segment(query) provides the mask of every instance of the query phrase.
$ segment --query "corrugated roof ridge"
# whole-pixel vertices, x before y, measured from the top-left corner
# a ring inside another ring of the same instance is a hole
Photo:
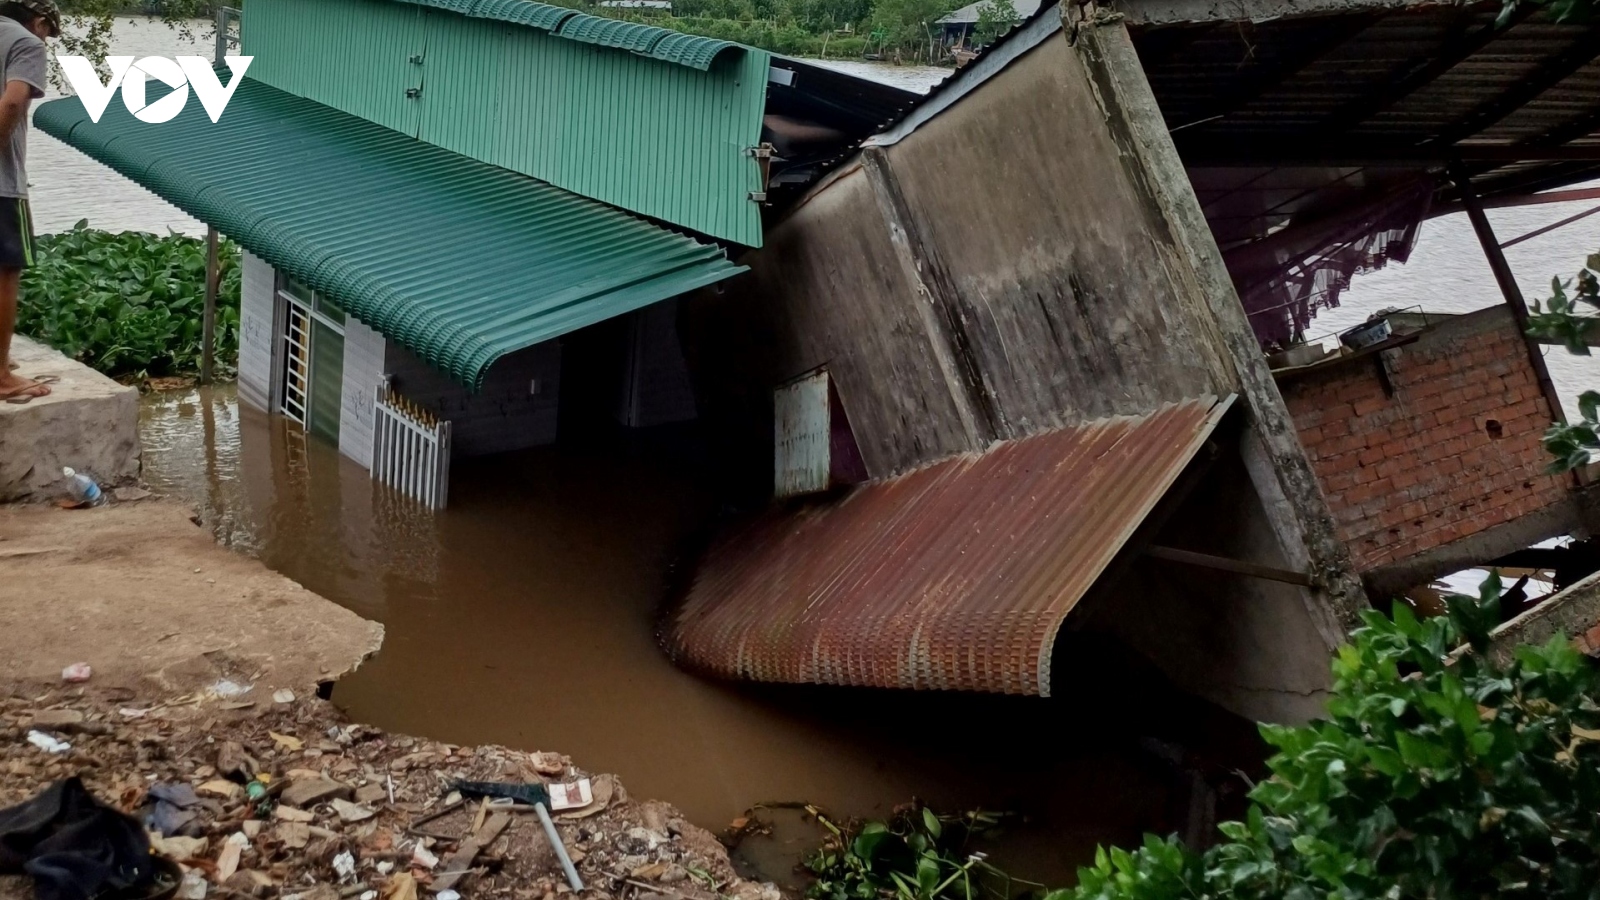
[[[536,28],[567,39],[625,50],[698,70],[707,70],[723,51],[752,49],[735,42],[693,35],[657,26],[591,15],[570,8],[528,0],[393,0],[397,2],[449,11],[468,17],[486,19]]]
[[[236,129],[233,138],[293,121],[324,136],[301,146],[326,171],[329,154],[374,151],[378,164],[352,169],[344,184],[357,195],[408,197],[405,180],[429,172],[457,207],[472,198],[474,212],[483,213],[485,201],[502,224],[494,252],[526,238],[534,221],[555,227],[538,228],[547,262],[568,261],[574,248],[589,254],[586,272],[551,289],[530,259],[488,256],[477,267],[480,282],[509,267],[523,267],[518,286],[501,285],[454,305],[435,302],[452,273],[438,270],[423,284],[406,283],[416,270],[394,271],[401,247],[386,256],[351,244],[341,215],[382,221],[390,206],[369,203],[358,212],[335,208],[308,223],[305,198],[269,191],[274,176],[259,167],[215,181],[201,176],[217,151],[197,150],[198,159],[177,151],[201,128],[216,128],[196,108],[163,129],[151,129],[114,110],[100,124],[92,123],[76,97],[41,104],[34,123],[230,236],[270,264],[338,297],[354,316],[465,383],[479,387],[489,365],[502,355],[585,325],[714,282],[741,270],[719,248],[544,182],[462,156],[246,78],[222,127]],[[453,235],[459,245],[486,239],[482,227]],[[254,140],[237,140],[238,146],[258,146]],[[435,245],[450,232],[436,231]]]

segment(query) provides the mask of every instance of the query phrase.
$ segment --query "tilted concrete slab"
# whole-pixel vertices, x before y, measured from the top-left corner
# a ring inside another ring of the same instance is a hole
[[[138,433],[138,390],[115,381],[49,348],[19,335],[13,338],[11,353],[19,374],[30,378],[57,377],[50,394],[24,404],[0,403],[0,502],[46,498],[64,490],[62,469],[69,466],[92,475],[103,484],[115,485],[138,478],[140,467],[140,445]]]
[[[0,505],[0,684],[59,683],[63,667],[76,662],[90,663],[96,687],[125,687],[162,696],[205,690],[224,679],[253,688],[244,699],[268,699],[275,687],[303,690],[346,674],[379,649],[383,628],[309,591],[254,559],[218,546],[207,531],[195,525],[187,508],[169,501],[151,499],[71,512],[42,504]]]

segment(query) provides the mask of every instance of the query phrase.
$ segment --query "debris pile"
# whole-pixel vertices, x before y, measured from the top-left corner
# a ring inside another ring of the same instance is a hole
[[[150,834],[152,850],[180,865],[179,900],[278,898],[284,900],[444,900],[481,897],[551,900],[563,896],[588,900],[780,900],[776,887],[737,879],[723,847],[710,833],[688,823],[669,804],[632,800],[614,775],[584,773],[562,754],[435,743],[347,722],[330,703],[283,694],[257,702],[196,695],[153,705],[136,704],[130,694],[74,688],[0,700],[0,808],[23,802],[58,780],[77,775],[100,800],[137,818]],[[573,892],[533,805],[479,796],[483,784],[545,785],[555,828],[584,886]],[[0,896],[13,896],[18,878],[0,878]]]

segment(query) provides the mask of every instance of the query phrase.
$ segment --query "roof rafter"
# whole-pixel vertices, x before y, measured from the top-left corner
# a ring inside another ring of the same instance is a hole
[[[1174,130],[1222,118],[1241,109],[1312,65],[1357,36],[1383,18],[1383,12],[1369,12],[1361,15],[1346,17],[1318,26],[1306,43],[1271,63],[1252,67],[1248,75],[1233,82],[1190,122],[1176,126]]]
[[[1532,15],[1536,7],[1531,2],[1518,5],[1504,26],[1496,20],[1476,29],[1469,28],[1475,16],[1470,12],[1462,12],[1454,31],[1437,54],[1430,58],[1412,59],[1389,75],[1386,88],[1374,94],[1356,98],[1312,128],[1312,133],[1320,135],[1345,131],[1385,111],[1429,85],[1503,34]]]
[[[1590,64],[1600,55],[1600,23],[1585,30],[1567,49],[1543,63],[1531,76],[1520,80],[1507,90],[1480,105],[1460,121],[1429,142],[1433,145],[1452,144],[1473,136],[1494,125]]]

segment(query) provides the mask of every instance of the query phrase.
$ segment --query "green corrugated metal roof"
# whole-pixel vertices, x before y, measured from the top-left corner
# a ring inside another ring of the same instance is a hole
[[[120,104],[111,104],[98,125],[91,122],[77,97],[44,103],[34,116],[38,127],[94,157],[223,232],[279,269],[334,297],[353,315],[465,383],[478,387],[489,364],[508,353],[742,272],[718,249],[539,181],[464,157],[246,78],[216,125],[195,101],[175,120],[157,126],[139,122]]]
[[[539,28],[574,40],[625,49],[701,70],[708,70],[716,56],[727,49],[748,49],[734,42],[689,35],[663,28],[582,14],[568,8],[525,0],[397,0],[401,2],[446,10],[470,17],[495,20]],[[652,50],[659,43],[671,38],[669,47]]]
[[[762,244],[762,205],[751,196],[765,190],[761,161],[749,152],[761,143],[770,55],[758,49],[718,55],[722,43],[521,0],[425,0],[432,6],[383,0],[250,0],[243,15],[243,52],[255,58],[249,75],[263,83],[373,121],[464,155],[549,182],[574,193],[715,238],[754,247]],[[523,12],[565,17],[559,32],[504,24]]]

